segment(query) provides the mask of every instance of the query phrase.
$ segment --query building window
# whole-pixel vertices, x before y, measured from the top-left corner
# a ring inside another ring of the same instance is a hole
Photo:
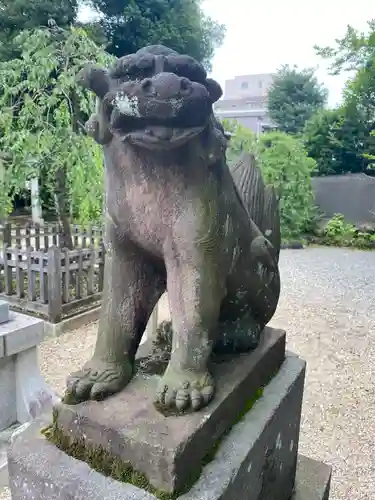
[[[248,82],[245,81],[241,83],[241,88],[244,89],[248,89],[249,86]]]

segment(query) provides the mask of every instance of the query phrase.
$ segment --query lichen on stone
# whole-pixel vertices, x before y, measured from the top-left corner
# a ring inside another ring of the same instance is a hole
[[[87,463],[91,468],[104,475],[118,481],[131,484],[154,495],[160,500],[176,500],[181,495],[189,491],[199,478],[204,467],[213,461],[219,449],[222,442],[228,435],[234,426],[241,421],[263,394],[263,388],[259,388],[255,393],[246,403],[236,419],[233,423],[217,440],[208,452],[203,458],[196,474],[190,478],[185,487],[180,491],[173,493],[161,491],[153,487],[144,474],[134,469],[130,463],[122,461],[120,458],[112,455],[102,447],[95,447],[89,444],[82,439],[73,439],[66,435],[58,424],[58,414],[57,410],[53,410],[53,415],[52,424],[41,431],[47,440],[68,455],[74,458]]]
[[[140,117],[138,106],[138,101],[137,97],[131,97],[127,96],[124,92],[119,91],[116,95],[114,99],[114,103],[120,112],[120,113],[131,116]]]

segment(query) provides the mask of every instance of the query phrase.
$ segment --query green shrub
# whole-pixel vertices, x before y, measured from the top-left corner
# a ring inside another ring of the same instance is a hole
[[[332,246],[351,247],[366,249],[375,249],[375,234],[368,233],[360,231],[352,224],[345,222],[344,216],[341,214],[336,214],[318,234],[318,237],[313,239],[314,242]]]
[[[316,167],[316,162],[308,156],[300,139],[282,132],[271,132],[262,134],[258,140],[253,133],[237,123],[223,120],[224,128],[234,134],[230,141],[227,156],[229,164],[234,161],[245,151],[252,152],[255,156],[262,171],[265,182],[275,187],[279,197],[280,209],[281,229],[283,240],[289,241],[301,238],[306,233],[311,231],[316,214],[310,176]]]
[[[265,182],[274,186],[279,196],[281,227],[282,236],[285,241],[298,238],[310,231],[316,216],[311,180],[311,175],[316,166],[315,160],[308,157],[301,141],[297,138],[282,132],[269,132],[261,135],[257,144],[259,164],[263,174]]]
[[[254,152],[256,147],[256,135],[251,131],[234,120],[229,120],[225,119],[221,121],[226,132],[233,134],[230,140],[229,147],[227,151],[227,160],[229,164],[233,163],[240,157],[243,152]]]

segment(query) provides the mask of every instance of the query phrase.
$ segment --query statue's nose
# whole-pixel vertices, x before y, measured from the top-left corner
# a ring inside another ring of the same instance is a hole
[[[156,95],[156,93],[157,93],[152,80],[151,78],[147,78],[142,81],[141,86],[142,91],[144,94],[145,95],[151,95],[149,96]]]
[[[152,78],[147,78],[142,81],[141,86],[141,91],[146,96],[157,96],[160,98],[169,98],[189,95],[193,91],[193,86],[189,79],[183,77],[179,77],[173,74],[166,73],[162,74],[159,74]]]
[[[190,80],[186,78],[180,78],[180,93],[183,94],[190,94],[192,90],[192,84]]]

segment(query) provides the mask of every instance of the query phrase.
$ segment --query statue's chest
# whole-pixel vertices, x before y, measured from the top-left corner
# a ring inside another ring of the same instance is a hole
[[[168,184],[161,179],[154,180],[149,178],[128,173],[123,176],[114,176],[108,175],[106,180],[107,208],[112,220],[114,221],[120,232],[142,246],[154,250],[156,246],[161,250],[166,237],[181,209],[178,200]]]
[[[161,163],[150,161],[129,161],[128,157],[121,164],[122,156],[116,157],[117,151],[114,151],[106,172],[106,188],[108,212],[122,234],[144,247],[154,249],[156,245],[161,250],[167,238],[172,237],[176,227],[182,219],[186,220],[187,228],[202,224],[209,215],[216,217],[210,210],[204,210],[201,214],[197,207],[209,201],[214,201],[217,195],[214,183],[208,179],[206,171],[199,165],[186,166],[173,161]],[[110,166],[116,164],[116,169]]]

